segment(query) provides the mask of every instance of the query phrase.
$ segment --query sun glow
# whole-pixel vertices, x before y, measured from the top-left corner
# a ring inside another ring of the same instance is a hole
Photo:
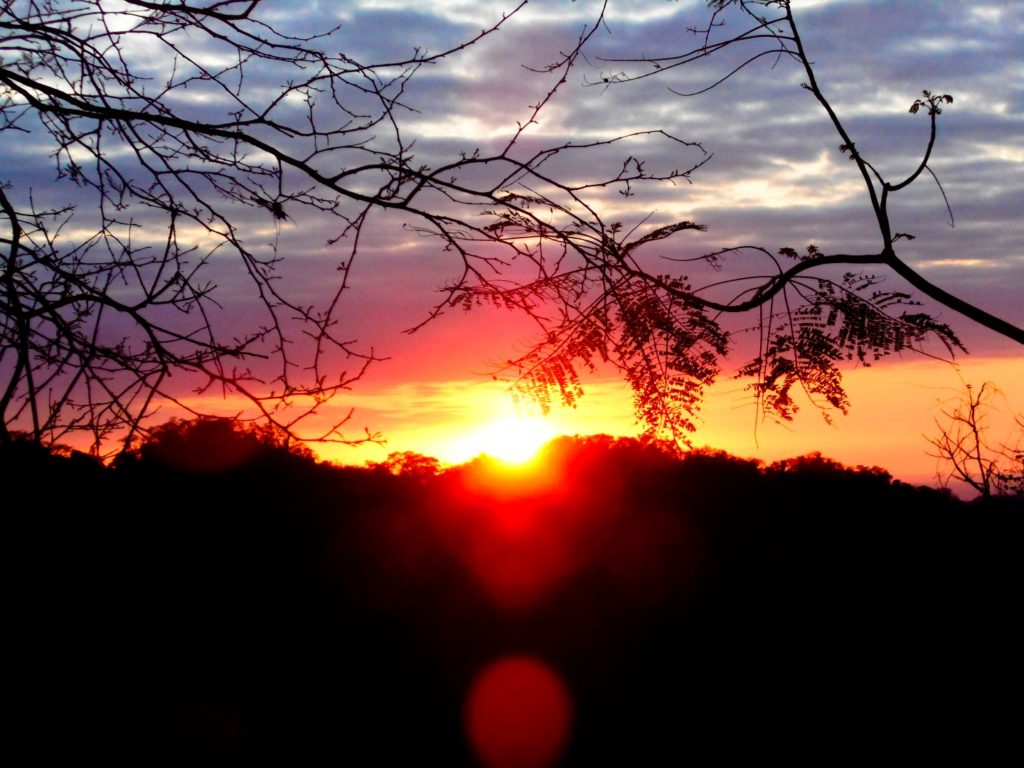
[[[555,436],[555,429],[543,419],[538,417],[508,417],[496,420],[481,427],[459,442],[459,452],[469,458],[482,453],[508,463],[522,463],[531,459],[542,446],[546,442]]]

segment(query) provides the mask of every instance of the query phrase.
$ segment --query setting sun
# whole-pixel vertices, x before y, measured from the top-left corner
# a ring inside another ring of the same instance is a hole
[[[543,444],[555,436],[555,430],[544,419],[536,417],[519,418],[515,417],[507,417],[491,422],[481,427],[459,442],[459,452],[468,457],[478,455],[482,453],[506,462],[517,463],[529,461]]]

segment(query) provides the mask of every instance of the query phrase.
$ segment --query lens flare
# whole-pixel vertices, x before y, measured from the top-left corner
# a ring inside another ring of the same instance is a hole
[[[547,664],[527,656],[508,656],[491,663],[480,672],[471,687],[466,700],[464,716],[467,735],[478,760],[486,768],[547,768],[556,764],[564,751],[570,734],[572,711],[569,695],[559,676]]]

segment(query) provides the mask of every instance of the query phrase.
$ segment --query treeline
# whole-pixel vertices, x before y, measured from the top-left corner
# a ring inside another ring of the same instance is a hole
[[[564,765],[649,765],[779,758],[804,765],[957,756],[977,760],[1017,749],[1018,710],[1005,702],[1020,692],[1021,502],[967,504],[937,490],[904,485],[879,469],[849,468],[815,455],[767,466],[721,454],[672,455],[630,440],[562,438],[549,444],[534,469],[518,471],[484,459],[444,471],[427,458],[406,454],[367,469],[322,465],[274,435],[220,420],[170,423],[136,451],[105,467],[79,455],[56,455],[22,442],[1,449],[12,598],[13,684],[22,733],[40,761],[86,755],[137,765],[472,765],[461,726],[465,694],[481,667],[507,653],[537,657],[562,676],[574,704],[574,725]]]

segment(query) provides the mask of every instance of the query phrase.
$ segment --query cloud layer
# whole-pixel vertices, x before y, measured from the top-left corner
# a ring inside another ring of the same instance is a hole
[[[622,84],[616,79],[645,71],[644,64],[622,60],[672,56],[695,44],[690,29],[707,21],[705,3],[656,0],[610,0],[603,25],[586,49],[585,59],[525,134],[516,152],[527,154],[539,147],[655,130],[700,143],[713,157],[688,183],[652,185],[626,200],[611,190],[590,197],[608,218],[631,226],[651,215],[651,224],[689,218],[710,227],[706,234],[685,234],[654,256],[687,257],[729,246],[757,243],[771,251],[814,243],[827,252],[876,251],[878,237],[861,179],[837,148],[839,140],[819,106],[800,85],[804,76],[792,61],[762,58],[705,94],[683,98],[672,93],[701,90],[729,72],[742,58],[723,57]],[[1018,325],[1024,325],[1024,232],[1020,224],[1024,192],[1024,20],[1004,2],[835,0],[793,1],[796,17],[821,84],[862,152],[880,170],[895,177],[914,169],[926,142],[927,120],[906,110],[923,89],[953,94],[955,101],[942,115],[932,166],[950,203],[954,228],[938,185],[924,176],[894,204],[897,229],[916,235],[899,253],[938,285]],[[598,0],[530,0],[495,34],[414,74],[396,111],[406,143],[413,143],[417,161],[435,167],[470,151],[501,148],[558,78],[540,71],[571,47],[602,10]],[[439,299],[437,288],[458,274],[460,263],[435,242],[408,231],[409,218],[382,212],[371,216],[339,318],[343,336],[396,359],[381,375],[381,385],[410,380],[458,379],[516,351],[498,347],[529,331],[511,319],[483,335],[473,317],[445,319],[410,337],[400,332],[421,321]],[[295,3],[267,1],[260,12],[282,34],[304,35],[339,27],[328,45],[361,62],[388,62],[459,45],[516,8],[516,3],[363,1]],[[273,241],[284,257],[281,285],[310,304],[331,295],[345,251],[327,242],[339,233],[338,221],[296,209],[285,222],[276,222],[261,208],[238,209],[234,222],[246,242],[262,249]],[[65,182],[55,185],[52,149],[33,133],[17,148],[5,141],[0,176],[17,197],[77,203],[88,220],[90,194]],[[548,170],[564,178],[586,177],[621,162],[625,154],[641,157],[653,168],[688,167],[703,155],[657,137],[639,138],[608,151],[568,155]],[[250,322],[251,289],[236,264],[212,264],[228,320]],[[994,355],[1020,355],[1017,346],[945,310],[941,316],[962,334],[970,350]],[[290,72],[263,64],[244,87],[272,94],[286,86]],[[223,119],[225,104],[199,90],[180,109],[199,118]],[[137,221],[159,242],[160,221],[136,210]],[[156,77],[164,66],[141,49],[132,53]],[[224,54],[212,46],[193,52],[199,60]],[[300,114],[303,104],[284,102],[281,116]],[[380,147],[392,140],[383,128],[372,141]]]

